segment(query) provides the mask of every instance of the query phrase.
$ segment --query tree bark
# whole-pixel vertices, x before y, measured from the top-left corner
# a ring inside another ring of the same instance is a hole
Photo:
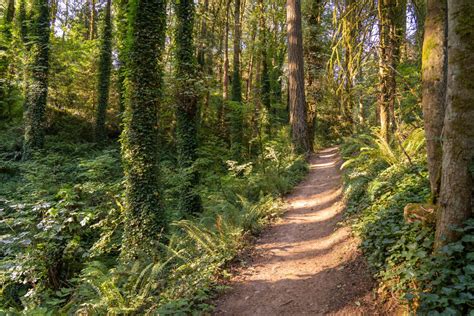
[[[134,7],[134,14],[130,16],[129,27],[129,58],[127,62],[127,95],[128,99],[124,122],[124,129],[122,133],[122,153],[126,183],[124,230],[122,253],[122,259],[129,260],[143,256],[156,257],[162,231],[166,229],[166,221],[159,190],[159,148],[157,123],[158,119],[158,110],[161,98],[161,82],[162,77],[161,62],[165,39],[166,19],[166,0],[132,0],[130,5]]]
[[[232,0],[227,0],[226,7],[226,20],[225,24],[224,41],[224,53],[223,86],[223,98],[226,102],[229,98],[229,52],[228,54],[229,46],[229,21],[230,5],[230,1]]]
[[[99,68],[97,88],[98,97],[95,132],[95,138],[97,142],[103,142],[106,138],[106,129],[105,125],[106,121],[106,115],[109,99],[110,77],[112,65],[112,32],[111,9],[111,0],[107,0],[105,10],[105,12],[101,43],[101,48],[99,60]]]
[[[438,213],[435,240],[435,248],[437,249],[450,242],[456,241],[461,235],[452,227],[462,227],[467,219],[473,216],[474,133],[474,31],[474,2],[470,0],[449,0],[448,5],[448,64],[446,110],[443,137],[443,156],[440,198],[440,208]]]
[[[35,0],[32,8],[31,23],[31,33],[33,40],[30,41],[29,48],[32,53],[31,60],[27,66],[27,89],[25,99],[25,103],[24,122],[25,126],[24,139],[24,154],[23,158],[27,159],[32,150],[42,148],[44,144],[45,115],[48,91],[49,48],[50,26],[49,6],[47,0]]]
[[[199,182],[199,176],[196,170],[193,170],[193,165],[197,158],[197,129],[198,107],[198,96],[195,84],[197,76],[196,62],[194,54],[193,25],[194,27],[194,0],[178,0],[175,5],[176,9],[177,22],[175,35],[176,45],[176,78],[178,78],[176,86],[176,100],[177,104],[176,113],[176,139],[179,165],[182,176],[182,183],[180,183],[178,188],[180,192],[179,208],[182,214],[199,214],[202,210],[200,195],[196,192],[196,187]]]
[[[379,98],[378,103],[380,119],[381,135],[387,142],[390,140],[392,132],[395,128],[394,123],[394,109],[396,93],[396,68],[399,51],[399,41],[397,37],[399,33],[397,19],[397,8],[400,4],[395,0],[380,0],[378,3],[379,29],[380,36],[379,63]]]
[[[311,147],[308,135],[307,116],[306,99],[305,101],[304,72],[303,47],[302,30],[301,5],[300,0],[287,0],[287,25],[288,47],[288,95],[290,116],[291,134],[292,142],[295,152],[305,154],[309,153]]]
[[[232,101],[241,102],[242,100],[241,82],[240,71],[240,64],[241,42],[241,27],[240,12],[241,0],[235,0],[234,7],[234,32],[233,37],[234,35],[233,60],[233,69],[232,92]]]
[[[432,202],[436,205],[439,195],[440,184],[441,178],[442,154],[442,147],[441,136],[443,127],[445,112],[447,70],[446,72],[447,52],[447,0],[428,0],[426,16],[422,60],[422,102],[426,139],[428,166],[432,198]]]

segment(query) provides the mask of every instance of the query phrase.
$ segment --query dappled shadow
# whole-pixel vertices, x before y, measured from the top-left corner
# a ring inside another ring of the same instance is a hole
[[[245,259],[247,266],[241,269],[231,283],[232,289],[218,301],[216,315],[314,315],[335,313],[346,315],[351,315],[377,309],[370,294],[373,285],[373,281],[364,261],[357,250],[357,243],[352,236],[349,228],[340,226],[343,206],[341,202],[342,191],[339,169],[341,162],[337,148],[331,148],[311,157],[309,176],[286,197],[287,211],[282,220],[275,224],[261,235],[251,256]]]
[[[333,267],[329,267],[314,273],[296,274],[287,276],[286,278],[271,282],[264,280],[243,280],[237,283],[232,291],[232,295],[225,299],[234,299],[236,293],[241,294],[242,300],[232,301],[232,310],[227,309],[227,301],[216,308],[215,315],[314,315],[338,313],[348,315],[353,311],[352,307],[363,306],[365,297],[372,294],[373,281],[370,275],[365,275],[367,282],[360,282],[359,271],[367,268],[362,256],[358,255],[350,260]],[[301,289],[306,289],[305,295],[301,295]]]

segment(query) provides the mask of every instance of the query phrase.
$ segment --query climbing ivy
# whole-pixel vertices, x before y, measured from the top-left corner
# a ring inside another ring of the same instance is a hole
[[[46,105],[48,90],[49,47],[50,27],[49,5],[47,0],[34,0],[32,5],[31,14],[31,29],[28,36],[30,56],[28,58],[27,70],[28,74],[27,84],[27,89],[25,99],[24,126],[25,124],[24,141],[24,158],[27,158],[31,150],[42,148],[44,143],[44,125]]]
[[[183,175],[180,187],[180,211],[184,214],[196,214],[202,211],[200,196],[196,193],[195,188],[199,181],[199,176],[193,165],[197,157],[197,125],[198,103],[197,79],[195,51],[193,38],[194,18],[194,0],[176,0],[175,5],[177,20],[175,35],[176,43],[176,101],[177,105],[176,110],[176,140],[179,166]]]
[[[96,140],[100,142],[104,141],[106,134],[105,121],[106,123],[106,114],[109,98],[110,77],[112,64],[112,34],[111,11],[111,0],[107,0],[104,19],[101,42],[101,47],[99,61],[99,67],[97,88],[98,92],[98,101],[96,119],[96,128],[95,132]]]
[[[135,258],[143,255],[152,256],[156,255],[157,246],[160,240],[160,236],[166,226],[166,221],[162,207],[159,189],[158,153],[159,153],[157,124],[161,82],[161,70],[159,64],[162,54],[166,25],[166,0],[135,0],[130,2],[129,30],[127,39],[129,56],[127,60],[127,106],[125,116],[124,129],[122,133],[122,151],[126,183],[125,227],[122,251],[123,258]]]

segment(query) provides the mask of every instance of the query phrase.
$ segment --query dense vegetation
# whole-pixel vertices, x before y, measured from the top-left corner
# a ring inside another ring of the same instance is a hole
[[[394,297],[400,303],[407,303],[421,314],[432,314],[437,311],[445,315],[466,315],[472,311],[474,285],[474,221],[470,219],[462,229],[463,237],[459,240],[444,246],[440,252],[432,255],[435,219],[432,218],[425,222],[420,221],[406,222],[404,218],[404,208],[410,203],[426,203],[430,195],[423,130],[415,128],[403,143],[407,157],[400,151],[401,147],[391,148],[379,137],[369,134],[361,134],[348,139],[341,148],[346,161],[343,167],[345,178],[345,197],[347,201],[347,217],[357,235],[362,239],[362,249],[380,281],[383,297]]]
[[[210,300],[227,274],[226,268],[258,231],[282,212],[280,198],[304,177],[311,152],[331,143],[340,143],[344,166],[347,218],[362,241],[362,248],[380,284],[380,293],[420,314],[466,315],[474,311],[474,86],[474,4],[469,0],[257,0],[1,0],[0,13],[0,314],[187,314],[212,311]]]

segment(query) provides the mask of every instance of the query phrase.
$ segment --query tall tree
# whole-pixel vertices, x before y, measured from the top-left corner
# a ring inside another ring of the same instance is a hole
[[[229,98],[229,42],[229,22],[230,8],[231,0],[227,0],[226,2],[226,6],[225,15],[226,13],[225,21],[224,44],[224,54],[223,75],[223,98],[226,102]]]
[[[294,150],[299,153],[308,153],[311,147],[310,144],[307,121],[307,111],[305,95],[304,69],[303,50],[302,28],[301,5],[300,0],[287,0],[287,25],[288,47],[288,97],[290,113],[291,135]]]
[[[12,35],[12,24],[14,16],[15,6],[14,0],[9,0],[7,4],[6,12],[4,14],[3,21],[1,21],[0,48],[0,118],[4,113],[4,112],[9,106],[9,94],[10,86],[9,69],[10,61],[11,57],[9,52],[10,50]]]
[[[441,180],[442,152],[442,144],[441,140],[445,113],[446,87],[447,73],[446,69],[447,53],[447,0],[428,0],[426,13],[423,50],[422,59],[422,101],[426,138],[428,165],[433,204],[437,203]]]
[[[197,171],[193,169],[193,164],[197,158],[197,141],[198,96],[195,84],[197,78],[196,59],[194,55],[194,42],[193,37],[194,15],[194,0],[175,0],[177,22],[175,35],[176,45],[176,100],[177,104],[176,111],[176,129],[178,160],[181,171],[184,176],[179,188],[180,192],[179,208],[183,214],[196,214],[200,213],[202,209],[200,197],[195,189],[199,181],[199,177]]]
[[[234,42],[233,53],[233,71],[232,80],[231,101],[238,103],[242,103],[242,94],[240,68],[241,40],[241,0],[234,0],[234,31],[233,38]],[[242,129],[242,114],[241,107],[234,103],[231,121],[231,143],[233,154],[235,159],[239,159],[242,143],[243,132]]]
[[[231,101],[242,102],[242,94],[240,70],[240,65],[241,43],[241,24],[240,15],[241,0],[234,0],[234,32],[233,37],[234,41],[233,54],[233,71],[232,90]]]
[[[27,89],[25,99],[24,125],[25,129],[24,134],[24,158],[27,159],[31,150],[42,148],[44,144],[44,126],[46,106],[48,91],[49,48],[50,26],[49,5],[47,0],[34,0],[32,4],[31,13],[31,29],[29,35],[29,50],[31,55],[27,67]]]
[[[97,87],[98,97],[98,104],[97,108],[95,132],[96,141],[103,142],[106,137],[106,130],[105,125],[107,108],[109,100],[109,96],[110,78],[112,62],[112,37],[111,4],[111,0],[107,0],[106,4],[105,11],[101,41],[101,45],[99,62],[98,83]]]
[[[97,18],[96,1],[98,0],[90,0],[90,9],[89,28],[89,32],[88,39],[92,40],[96,38],[97,28],[97,24],[96,22]]]
[[[466,220],[473,216],[474,203],[474,74],[474,2],[470,0],[449,0],[448,5],[448,64],[446,108],[443,136],[443,155],[440,200],[436,230],[435,246],[438,248],[449,242],[456,240],[460,236],[453,227],[462,227]]]
[[[381,133],[383,138],[388,141],[391,137],[391,133],[395,128],[395,111],[394,113],[396,94],[396,68],[398,64],[400,56],[400,46],[402,42],[401,37],[404,36],[404,22],[406,18],[406,0],[379,0],[378,5],[380,51],[379,56],[379,99],[378,103],[380,118]]]
[[[130,1],[129,42],[127,65],[128,78],[127,93],[128,98],[122,135],[122,152],[126,181],[125,226],[122,251],[122,258],[135,258],[141,255],[154,255],[161,232],[167,226],[159,192],[159,173],[158,166],[159,158],[158,131],[157,126],[162,74],[160,64],[164,45],[166,24],[166,0],[134,0]]]
[[[17,19],[19,25],[20,33],[20,37],[23,43],[27,41],[26,37],[27,37],[28,28],[28,24],[26,10],[26,5],[25,0],[19,0],[19,5]]]
[[[271,84],[269,64],[268,55],[268,47],[267,30],[265,14],[265,2],[262,0],[260,0],[259,6],[260,8],[260,19],[259,23],[260,31],[260,41],[261,73],[260,78],[261,84],[261,101],[263,105],[267,111],[268,119],[267,130],[268,134],[271,134],[271,129],[273,121],[273,116],[271,104]]]
[[[307,87],[308,131],[310,139],[314,139],[316,128],[316,114],[317,103],[320,101],[322,92],[323,71],[326,63],[325,57],[325,44],[323,41],[323,36],[322,17],[324,1],[322,0],[311,0],[308,4],[303,13],[305,22],[307,26],[307,30],[304,34],[305,47],[304,48],[306,72]],[[312,147],[312,142],[310,142],[310,146]]]
[[[117,88],[119,96],[119,110],[120,114],[123,114],[125,110],[125,92],[126,58],[127,55],[126,50],[127,24],[128,0],[119,0],[114,2],[116,3],[115,11],[115,19],[117,27],[116,35],[117,49],[117,61],[118,65],[117,74]]]

